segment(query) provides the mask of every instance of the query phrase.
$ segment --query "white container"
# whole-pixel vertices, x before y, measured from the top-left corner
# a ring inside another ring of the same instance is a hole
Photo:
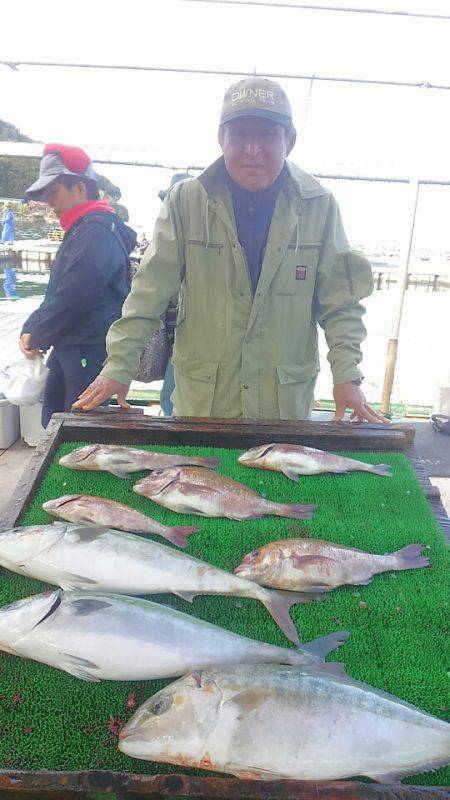
[[[20,406],[20,430],[22,439],[30,446],[35,447],[38,443],[45,429],[41,426],[42,401],[29,406]]]
[[[20,435],[19,410],[17,406],[14,405],[5,399],[0,399],[0,449],[8,449],[13,443],[19,439]]]

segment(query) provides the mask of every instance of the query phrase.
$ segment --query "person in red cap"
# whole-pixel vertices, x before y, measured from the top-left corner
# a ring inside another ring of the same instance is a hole
[[[120,220],[106,199],[100,199],[96,175],[90,157],[81,148],[58,144],[46,144],[40,166],[39,178],[26,190],[29,198],[47,203],[57,214],[65,234],[53,265],[44,301],[38,309],[32,313],[23,326],[19,343],[22,353],[32,359],[53,347],[47,363],[49,373],[43,402],[42,423],[45,428],[53,413],[70,409],[74,401],[100,371],[106,355],[105,338],[110,325],[120,317],[123,303],[130,289],[129,254],[136,244],[136,233]]]

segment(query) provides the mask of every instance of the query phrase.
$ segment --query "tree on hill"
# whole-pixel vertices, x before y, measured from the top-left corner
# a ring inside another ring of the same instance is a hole
[[[0,196],[20,199],[25,198],[25,191],[39,176],[39,158],[14,156],[0,156]],[[99,188],[108,198],[119,217],[127,222],[129,218],[128,210],[118,202],[121,197],[121,190],[107,178],[97,173]],[[0,119],[0,141],[10,141],[33,142],[33,140],[25,136],[14,126]]]

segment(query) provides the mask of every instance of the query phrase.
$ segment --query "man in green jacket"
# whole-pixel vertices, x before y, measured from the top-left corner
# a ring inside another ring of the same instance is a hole
[[[179,295],[178,312],[173,359],[175,372],[174,415],[184,416],[295,420],[308,418],[312,412],[314,388],[319,367],[317,323],[324,329],[333,378],[337,420],[350,408],[353,420],[384,421],[365,401],[360,385],[361,342],[366,336],[361,300],[373,290],[371,267],[362,255],[349,249],[335,197],[312,177],[287,160],[296,140],[289,100],[280,85],[263,78],[250,78],[232,85],[225,94],[219,128],[219,142],[224,154],[198,177],[178,183],[168,194],[149,245],[119,320],[112,325],[107,337],[107,358],[99,376],[80,397],[74,407],[90,410],[115,393],[121,406],[127,409],[126,394],[138,368],[140,354],[159,325],[159,319],[173,297]]]

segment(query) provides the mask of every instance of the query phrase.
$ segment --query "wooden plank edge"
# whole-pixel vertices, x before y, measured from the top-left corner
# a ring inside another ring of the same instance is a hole
[[[14,527],[19,521],[36,492],[49,463],[57,449],[62,439],[62,430],[64,422],[64,415],[58,415],[58,419],[53,418],[42,436],[26,469],[20,478],[8,504],[0,519],[0,530],[7,530]]]
[[[0,786],[1,798],[7,793],[12,797],[26,794],[28,798],[37,795],[48,797],[87,796],[91,791],[101,794],[111,792],[121,797],[154,799],[175,796],[195,800],[450,800],[449,787],[416,786],[400,784],[379,784],[354,781],[316,782],[304,781],[261,781],[243,780],[227,777],[201,777],[178,774],[152,776],[104,771],[60,772],[43,771],[35,772],[0,770]]]
[[[146,416],[132,411],[112,411],[104,409],[86,413],[80,412],[65,415],[65,440],[76,441],[86,439],[94,441],[94,430],[97,441],[111,441],[113,432],[118,443],[146,443],[147,437],[153,435],[158,440],[164,435],[168,444],[179,444],[178,437],[186,444],[212,445],[217,437],[228,437],[230,447],[246,446],[256,437],[261,445],[273,441],[298,443],[326,449],[339,449],[403,451],[414,442],[415,429],[410,425],[387,425],[364,423],[358,424],[346,422],[318,422],[306,420],[293,421],[198,418],[166,418]]]
[[[409,459],[418,478],[420,484],[428,500],[432,512],[441,530],[447,544],[450,544],[450,519],[445,508],[442,503],[439,490],[431,484],[428,472],[423,461],[416,452],[414,447],[410,446],[405,453]]]

